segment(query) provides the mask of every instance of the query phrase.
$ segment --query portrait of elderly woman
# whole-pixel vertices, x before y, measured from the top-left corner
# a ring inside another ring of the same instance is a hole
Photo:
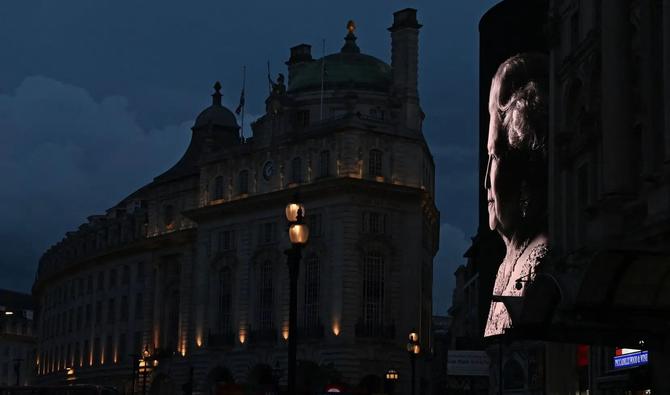
[[[548,253],[547,238],[547,140],[548,118],[547,98],[548,82],[548,64],[544,55],[527,53],[513,56],[500,65],[492,80],[488,106],[490,119],[487,144],[488,162],[484,184],[487,194],[489,227],[500,235],[506,245],[506,254],[498,269],[493,290],[493,297],[485,330],[485,336],[500,335],[513,324],[505,306],[496,296],[522,296],[525,287],[519,285],[532,280],[536,271],[540,269]]]

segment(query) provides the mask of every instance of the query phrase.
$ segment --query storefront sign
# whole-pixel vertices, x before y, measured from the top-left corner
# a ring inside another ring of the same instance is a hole
[[[624,368],[628,368],[648,364],[648,352],[646,351],[635,350],[635,352],[623,353],[614,357],[614,369]]]

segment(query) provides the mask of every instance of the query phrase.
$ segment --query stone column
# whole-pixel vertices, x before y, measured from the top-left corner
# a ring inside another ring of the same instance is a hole
[[[602,23],[601,27],[602,35],[602,115],[603,147],[603,180],[604,192],[606,196],[616,196],[624,194],[631,184],[630,151],[631,120],[630,115],[630,58],[629,5],[627,1],[621,0],[612,0],[602,7]]]

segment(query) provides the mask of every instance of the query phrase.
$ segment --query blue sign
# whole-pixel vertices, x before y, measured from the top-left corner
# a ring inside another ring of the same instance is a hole
[[[613,357],[614,358],[614,369],[627,368],[639,366],[644,365],[648,363],[648,351],[641,351]]]

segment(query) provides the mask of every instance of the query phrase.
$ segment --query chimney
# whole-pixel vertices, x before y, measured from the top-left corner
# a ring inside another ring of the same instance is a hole
[[[402,111],[405,124],[408,128],[417,131],[421,129],[422,112],[419,106],[418,89],[418,43],[419,29],[423,26],[417,22],[417,9],[407,8],[394,13],[394,21],[392,26],[388,29],[391,33],[392,47],[391,65],[394,89],[402,103]]]
[[[295,74],[295,71],[299,68],[302,63],[309,62],[313,60],[311,53],[311,45],[305,44],[300,44],[295,46],[290,49],[290,56],[289,60],[285,63],[288,67],[288,83],[290,86],[290,82]]]
[[[394,24],[388,29],[391,33],[392,45],[392,57],[393,81],[397,91],[402,96],[409,96],[418,97],[417,85],[418,81],[418,37],[421,26],[417,20],[416,9],[408,8],[394,13]]]

